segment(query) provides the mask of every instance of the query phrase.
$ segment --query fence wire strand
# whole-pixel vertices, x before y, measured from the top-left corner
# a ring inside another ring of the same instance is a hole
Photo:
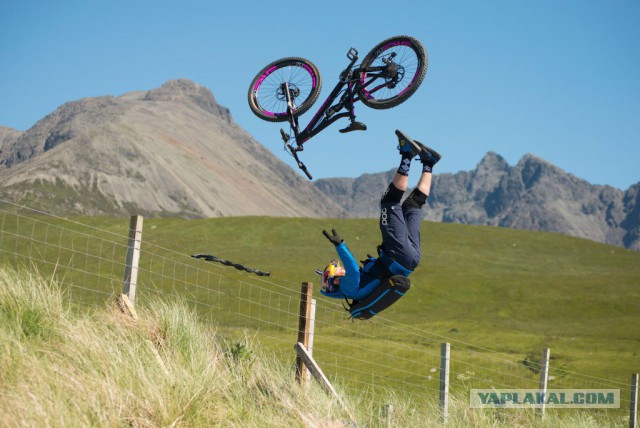
[[[379,316],[368,322],[352,321],[341,305],[322,296],[317,298],[313,355],[325,373],[345,394],[382,396],[392,389],[408,396],[425,397],[437,402],[439,388],[440,346],[444,341],[451,344],[450,373],[450,391],[465,395],[472,388],[538,388],[540,363],[533,360],[524,365],[522,355],[508,354],[407,325]],[[143,303],[153,296],[184,301],[204,320],[215,323],[220,331],[240,340],[248,334],[269,350],[292,364],[295,358],[293,347],[297,338],[300,297],[300,284],[271,276],[255,276],[251,272],[233,271],[223,265],[195,260],[186,249],[172,247],[145,231],[139,267],[136,300]],[[70,291],[73,306],[101,304],[122,292],[129,231],[124,219],[120,225],[112,220],[101,228],[99,220],[90,224],[49,214],[0,200],[0,260],[37,269],[41,274],[52,276]],[[626,392],[629,387],[627,380],[604,379],[557,368],[552,364],[548,374],[556,388],[615,388]],[[628,408],[629,398],[622,393],[621,408]]]

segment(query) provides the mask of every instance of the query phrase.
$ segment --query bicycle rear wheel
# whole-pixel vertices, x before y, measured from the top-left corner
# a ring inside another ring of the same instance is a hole
[[[287,113],[287,101],[282,85],[286,82],[295,105],[294,116],[298,116],[306,112],[312,106],[319,96],[321,88],[321,77],[319,71],[315,65],[306,59],[297,57],[289,57],[272,62],[261,70],[252,81],[248,93],[248,99],[249,105],[254,114],[264,120],[272,122],[280,122],[288,120]]]
[[[396,36],[383,41],[375,46],[367,55],[361,65],[359,98],[362,102],[369,107],[376,109],[387,109],[397,106],[412,96],[421,84],[426,74],[428,65],[428,56],[426,50],[419,40],[409,36]]]

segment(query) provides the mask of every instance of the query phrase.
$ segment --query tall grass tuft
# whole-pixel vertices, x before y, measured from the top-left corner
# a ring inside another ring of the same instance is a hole
[[[121,313],[112,301],[102,308],[81,312],[65,304],[66,296],[56,283],[46,280],[33,271],[0,268],[0,427],[40,426],[65,427],[161,427],[233,426],[262,427],[341,427],[362,426],[373,427],[442,426],[439,411],[433,403],[407,402],[400,392],[390,392],[387,401],[393,411],[386,411],[378,404],[354,397],[346,397],[348,412],[313,384],[304,390],[294,381],[293,346],[290,365],[261,351],[248,333],[241,342],[228,339],[213,326],[202,323],[185,302],[156,300],[139,302],[137,321]],[[464,400],[453,400],[448,426],[510,427],[515,426],[601,426],[593,419],[577,416],[565,420],[552,416],[542,421],[534,413],[522,411],[505,413],[469,409]],[[349,413],[355,415],[355,421],[350,420]]]

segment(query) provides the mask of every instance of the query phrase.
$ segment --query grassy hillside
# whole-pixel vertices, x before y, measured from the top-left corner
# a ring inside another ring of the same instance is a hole
[[[631,373],[640,370],[640,253],[556,234],[485,227],[423,222],[422,227],[423,261],[412,277],[413,286],[408,295],[383,314],[385,318],[433,335],[440,335],[459,353],[460,344],[472,345],[513,356],[529,381],[536,383],[537,374],[526,369],[526,361],[538,362],[542,347],[551,347],[553,368],[622,383],[622,395],[628,396],[627,384]],[[149,254],[172,250],[168,257],[179,257],[203,267],[208,263],[188,258],[193,253],[207,253],[264,271],[271,271],[273,280],[291,288],[291,295],[298,295],[300,282],[309,281],[316,283],[315,297],[319,297],[317,276],[312,272],[336,255],[333,247],[321,234],[322,229],[336,228],[358,260],[375,251],[380,238],[376,220],[351,219],[327,220],[260,217],[238,217],[200,220],[147,219],[144,226],[141,263],[150,271],[160,271],[167,267],[150,260]],[[60,224],[69,229],[82,229],[79,222],[120,237],[127,235],[127,219],[76,218],[71,221],[47,217],[44,224],[21,220],[14,223],[4,217],[0,257],[11,260],[12,253],[27,254],[31,257],[52,259],[57,263],[76,267],[64,272],[65,281],[80,284],[73,297],[78,299],[94,279],[88,272],[115,271],[120,278],[121,268],[107,263],[113,258],[123,261],[123,253],[98,239],[70,241],[66,230],[58,234],[52,224]],[[280,328],[278,318],[270,326],[261,319],[229,316],[231,310],[217,311],[213,319],[221,325],[263,329],[256,339],[267,336],[264,345],[275,348],[275,337],[290,356],[295,334]],[[365,332],[369,339],[363,340],[367,347],[384,355],[397,351],[394,345],[401,344],[417,351],[428,346],[438,355],[435,344],[416,343],[415,336],[399,332],[387,343],[384,331],[375,330],[377,325],[355,324],[351,333]],[[341,341],[349,340],[341,326],[317,338],[317,350],[342,355]],[[142,303],[149,286],[172,289],[171,281],[148,283],[150,279],[140,276]],[[80,250],[71,261],[64,261],[57,241]],[[362,361],[354,360],[338,368],[335,372],[357,373]],[[230,268],[218,267],[225,275],[234,278],[256,278]],[[97,294],[88,290],[85,297],[100,304],[109,299],[109,294]],[[184,271],[161,272],[163,277],[184,277],[186,281],[196,280]],[[12,228],[21,229],[17,235],[31,237],[32,243],[6,232]],[[187,296],[195,300],[204,297],[189,287]],[[80,256],[83,252],[101,254],[101,258]],[[571,384],[570,387],[594,387],[590,384]],[[289,328],[296,328],[295,320],[286,320]],[[360,375],[366,383],[369,367]],[[230,300],[223,307],[237,305],[236,301]],[[113,291],[122,285],[114,280]],[[41,242],[48,242],[45,248],[37,248]],[[98,234],[91,228],[91,238]],[[416,368],[426,372],[428,366]]]
[[[565,369],[608,378],[613,375],[626,380],[632,370],[639,371],[640,339],[640,253],[557,234],[424,222],[422,228],[423,261],[412,277],[414,286],[408,295],[384,315],[396,321],[494,350],[538,355],[543,346],[550,347],[556,359]],[[182,238],[194,239],[194,244],[182,243],[254,266],[271,269],[275,275],[296,281],[307,280],[317,282],[312,273],[314,267],[320,267],[334,255],[333,247],[321,234],[321,229],[335,227],[357,258],[373,253],[380,239],[376,220],[287,220],[268,218],[239,218],[191,222],[182,227],[171,221],[157,221],[157,233],[164,232],[173,243]]]
[[[413,287],[409,295],[384,315],[397,321],[443,333],[455,330],[456,339],[503,351],[525,344],[537,352],[544,345],[562,352],[568,345],[579,348],[594,343],[604,350],[611,341],[617,342],[613,348],[628,362],[636,361],[640,348],[640,253],[558,234],[496,228],[424,222],[422,228],[423,261],[412,276]],[[230,218],[190,221],[148,220],[145,227],[150,232],[148,238],[159,237],[187,251],[208,253],[263,270],[270,270],[274,276],[297,283],[304,281],[319,282],[312,269],[323,266],[335,253],[333,247],[321,233],[323,228],[336,228],[358,260],[375,251],[380,238],[376,220],[327,220],[260,218]]]
[[[313,385],[309,390],[303,390],[293,380],[292,367],[281,364],[249,339],[237,342],[231,341],[209,323],[203,324],[184,302],[149,299],[137,309],[140,318],[136,321],[121,313],[112,305],[83,312],[70,311],[58,284],[31,271],[19,271],[0,267],[0,360],[3,369],[0,373],[0,424],[4,427],[37,426],[153,427],[238,426],[340,427],[353,426],[385,427],[441,426],[438,410],[427,403],[408,400],[401,394],[389,393],[386,402],[392,406],[392,415],[387,417],[378,403],[346,397],[346,410]],[[464,400],[453,397],[448,426],[507,427],[519,426],[592,427],[611,425],[623,426],[624,420],[618,417],[596,418],[587,413],[577,413],[568,417],[550,413],[543,422],[532,411],[514,410],[506,412],[469,409]]]

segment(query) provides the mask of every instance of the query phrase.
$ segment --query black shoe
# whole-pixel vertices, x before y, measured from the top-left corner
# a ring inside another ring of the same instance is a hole
[[[441,159],[441,155],[434,150],[419,142],[410,138],[403,132],[397,129],[395,132],[399,140],[398,149],[402,155],[406,154],[411,159],[419,154],[421,162],[425,165],[432,167]]]
[[[417,155],[421,153],[422,147],[400,130],[396,130],[395,133],[398,138],[398,144],[397,148],[402,156],[405,158],[413,159]]]
[[[414,142],[421,147],[421,151],[419,155],[421,161],[423,165],[429,165],[427,166],[432,167],[441,159],[441,155],[434,150],[421,143],[418,141],[414,140]]]

